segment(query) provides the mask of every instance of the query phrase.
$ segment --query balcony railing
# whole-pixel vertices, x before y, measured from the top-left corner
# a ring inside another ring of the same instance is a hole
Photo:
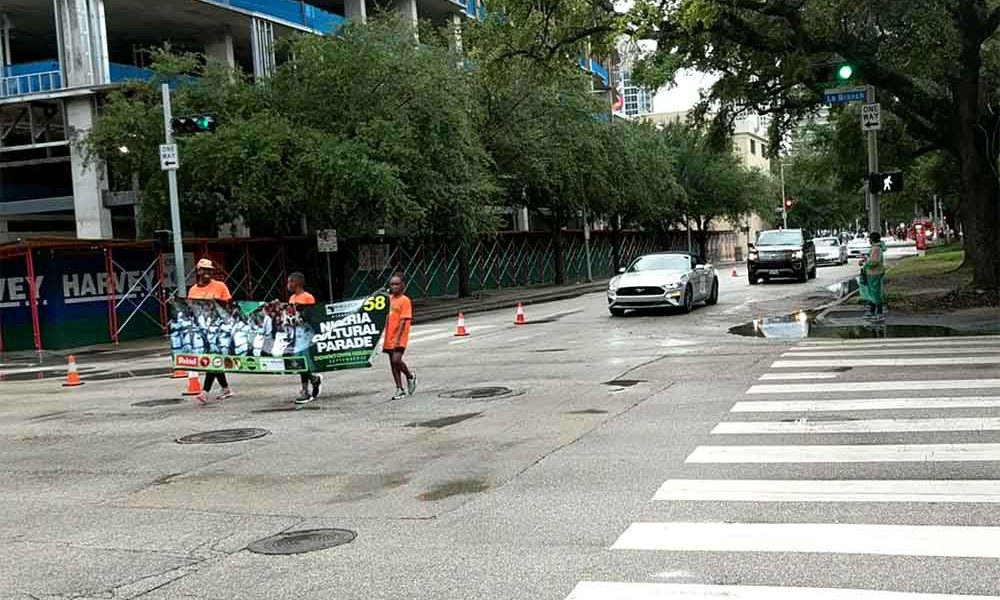
[[[10,66],[0,72],[0,98],[4,98],[57,91],[64,88],[62,75],[59,63],[53,60],[46,60],[29,63],[22,63]],[[153,74],[151,70],[135,66],[116,63],[110,63],[110,80],[114,83],[130,80],[149,80]]]

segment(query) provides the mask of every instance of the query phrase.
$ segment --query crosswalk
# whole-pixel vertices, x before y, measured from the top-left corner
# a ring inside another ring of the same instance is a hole
[[[612,553],[670,552],[675,557],[702,556],[706,553],[770,557],[777,563],[790,553],[833,557],[882,556],[895,560],[997,561],[1000,551],[1000,517],[983,519],[983,510],[1000,507],[1000,370],[1000,336],[942,338],[919,338],[843,341],[810,339],[783,353],[745,395],[687,457],[685,465],[704,477],[667,479],[652,496],[652,509],[684,503],[698,507],[738,506],[740,518],[720,522],[691,519],[700,512],[688,508],[682,521],[652,519],[630,524],[610,547]],[[965,595],[906,589],[875,589],[893,586],[852,572],[834,580],[844,587],[801,587],[802,581],[726,581],[720,584],[649,581],[580,581],[566,600],[1000,600],[1000,595]],[[852,520],[830,516],[818,506],[851,505],[852,511],[834,509],[829,513],[856,515]],[[793,519],[780,507],[793,503],[811,517]],[[892,519],[894,508],[925,519]],[[952,516],[946,520],[927,517],[940,508]],[[981,582],[996,581],[994,561]],[[710,571],[696,579],[717,581]],[[1000,590],[1000,584],[972,588]]]

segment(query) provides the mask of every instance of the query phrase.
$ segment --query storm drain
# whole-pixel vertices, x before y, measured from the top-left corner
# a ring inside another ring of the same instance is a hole
[[[181,398],[164,398],[162,399],[157,399],[141,401],[132,403],[132,406],[139,407],[153,407],[179,404],[186,401]]]
[[[410,423],[404,426],[414,428],[418,427],[425,428],[441,428],[456,424],[466,420],[480,416],[483,413],[477,412],[450,416],[441,418],[418,422]]]
[[[252,543],[245,549],[255,553],[269,555],[288,555],[304,553],[327,549],[352,542],[356,537],[356,533],[352,531],[343,529],[314,529],[310,530],[288,531]]]
[[[622,387],[631,387],[643,382],[645,380],[619,379],[604,382],[604,385]]]
[[[440,394],[439,397],[443,398],[458,399],[480,399],[495,398],[509,395],[514,392],[510,388],[495,386],[493,387],[483,387],[467,388],[449,391]]]
[[[178,438],[176,442],[182,444],[218,444],[249,440],[259,438],[267,435],[271,432],[265,429],[253,428],[243,428],[239,429],[234,429],[218,430],[198,433]]]

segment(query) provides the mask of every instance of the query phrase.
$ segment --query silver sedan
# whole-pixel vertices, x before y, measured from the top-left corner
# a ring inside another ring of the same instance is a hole
[[[678,252],[667,252],[640,256],[610,281],[607,295],[609,312],[614,316],[623,316],[628,309],[675,307],[687,312],[692,310],[694,304],[704,302],[707,306],[718,303],[719,281],[716,269],[694,254]]]

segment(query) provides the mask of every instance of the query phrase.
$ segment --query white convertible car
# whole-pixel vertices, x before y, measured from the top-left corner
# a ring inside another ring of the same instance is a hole
[[[623,316],[628,309],[676,307],[686,312],[691,312],[694,304],[704,302],[707,306],[718,303],[719,281],[716,269],[696,255],[682,252],[665,252],[641,256],[610,281],[607,295],[609,312],[614,316]]]

